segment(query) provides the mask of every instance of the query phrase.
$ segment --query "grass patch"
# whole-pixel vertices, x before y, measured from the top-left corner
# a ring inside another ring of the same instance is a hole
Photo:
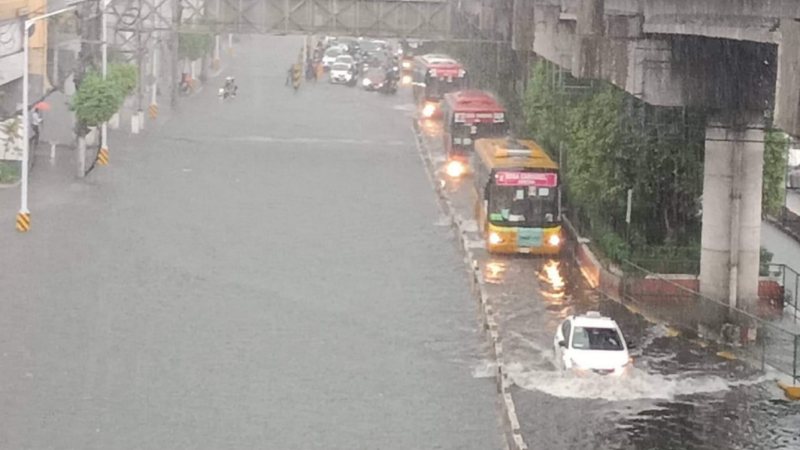
[[[20,176],[17,168],[13,166],[6,163],[0,162],[0,184],[12,184],[19,180]]]

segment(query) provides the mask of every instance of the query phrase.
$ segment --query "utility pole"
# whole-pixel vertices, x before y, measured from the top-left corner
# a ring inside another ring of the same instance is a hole
[[[137,48],[137,63],[139,83],[138,84],[137,107],[135,132],[142,130],[144,125],[143,114],[143,103],[145,78],[144,57],[145,49],[142,44],[142,21],[140,17],[136,22]],[[142,0],[139,0],[139,10],[142,11]]]
[[[173,110],[178,109],[179,81],[180,74],[179,69],[179,34],[182,10],[180,3],[181,0],[172,0],[172,30],[170,38],[170,54],[171,64],[170,71],[171,75],[170,84],[170,103]]]

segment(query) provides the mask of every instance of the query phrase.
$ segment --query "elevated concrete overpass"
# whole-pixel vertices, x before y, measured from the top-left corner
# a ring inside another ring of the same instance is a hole
[[[800,135],[800,1],[790,0],[514,0],[516,11],[522,3],[532,10],[533,30],[527,49],[582,78],[605,79],[652,105],[703,107],[713,112],[706,126],[706,157],[704,178],[701,289],[706,295],[745,307],[752,306],[757,297],[759,264],[764,126],[765,114],[774,110],[777,125],[791,135]],[[515,27],[515,34],[531,32]]]

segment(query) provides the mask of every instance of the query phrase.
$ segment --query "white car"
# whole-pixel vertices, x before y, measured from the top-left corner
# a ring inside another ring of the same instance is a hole
[[[353,76],[350,66],[346,64],[336,62],[332,67],[330,71],[330,83],[336,84],[339,83],[347,83],[351,81]]]
[[[556,332],[554,340],[554,349],[557,363],[561,368],[574,371],[579,373],[592,371],[602,375],[622,375],[629,371],[632,366],[632,359],[629,354],[629,349],[616,322],[610,318],[601,316],[598,312],[589,312],[584,315],[570,316],[561,323]]]
[[[347,64],[347,65],[352,67],[355,63],[355,58],[352,56],[348,54],[342,54],[335,59],[334,64]]]
[[[329,69],[333,65],[337,58],[341,56],[345,53],[344,50],[338,47],[332,47],[325,51],[322,60],[322,64],[325,69]]]

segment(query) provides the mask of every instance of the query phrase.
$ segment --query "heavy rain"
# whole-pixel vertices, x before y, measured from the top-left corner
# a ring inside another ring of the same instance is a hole
[[[800,449],[800,95],[800,3],[795,0],[491,0],[0,0],[0,219],[0,405],[0,449],[621,449]]]

